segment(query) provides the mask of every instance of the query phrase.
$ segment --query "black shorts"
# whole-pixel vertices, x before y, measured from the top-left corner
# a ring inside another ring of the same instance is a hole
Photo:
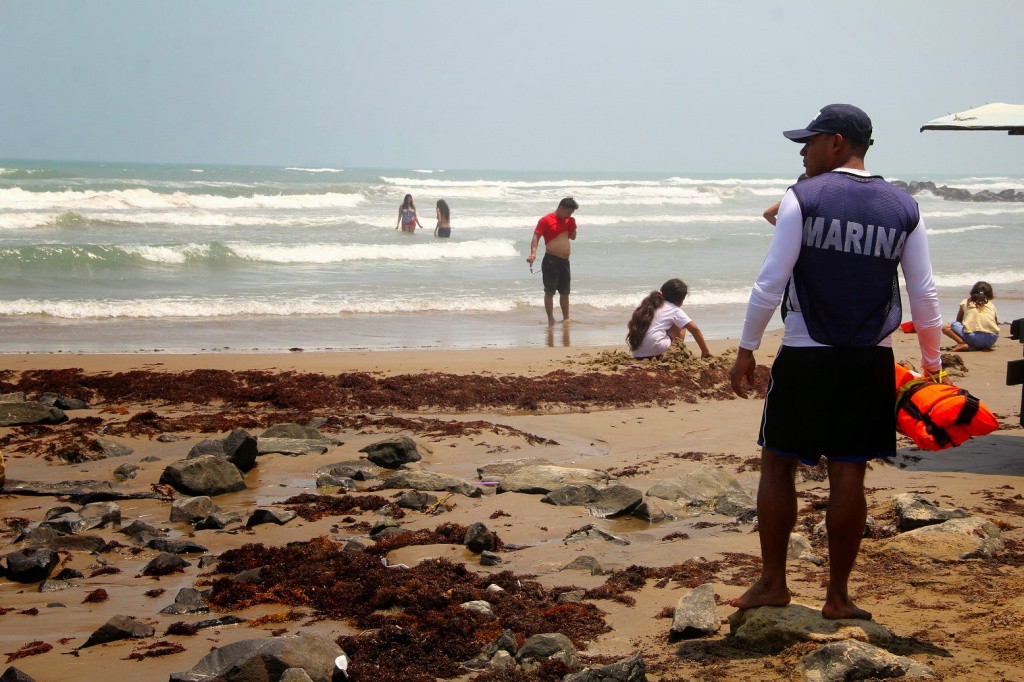
[[[549,254],[545,254],[542,260],[541,269],[545,294],[553,294],[557,291],[560,295],[568,295],[570,291],[571,274],[569,260]]]
[[[875,458],[893,456],[896,451],[895,390],[894,356],[891,348],[782,347],[772,366],[758,440],[758,444],[780,455],[798,459],[805,464],[816,465],[822,455],[833,461],[862,462]]]

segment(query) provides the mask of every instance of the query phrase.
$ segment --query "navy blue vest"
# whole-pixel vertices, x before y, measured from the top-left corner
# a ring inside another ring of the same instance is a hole
[[[906,241],[919,222],[919,206],[908,194],[877,176],[863,176],[841,172],[829,172],[802,181],[791,187],[800,205],[804,222],[801,250],[794,268],[792,283],[810,336],[819,343],[843,347],[872,347],[896,330],[902,316],[897,270]]]

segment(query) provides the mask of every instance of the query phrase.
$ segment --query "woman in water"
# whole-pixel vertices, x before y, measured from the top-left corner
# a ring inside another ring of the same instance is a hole
[[[402,204],[399,209],[397,229],[401,228],[403,232],[413,233],[417,226],[422,227],[418,219],[411,194],[406,194]]]
[[[685,330],[689,330],[700,348],[702,359],[712,355],[697,324],[690,319],[680,307],[687,294],[687,285],[676,277],[664,283],[659,291],[652,291],[635,310],[628,325],[627,341],[634,358],[644,358],[660,356],[670,348],[676,339],[685,335]]]
[[[449,238],[451,234],[450,217],[450,212],[449,205],[442,199],[437,201],[436,208],[437,222],[434,233],[435,237],[445,238]]]

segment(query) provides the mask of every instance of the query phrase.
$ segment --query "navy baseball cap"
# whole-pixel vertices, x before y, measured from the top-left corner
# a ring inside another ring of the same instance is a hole
[[[805,128],[793,130],[783,131],[783,135],[790,140],[800,143],[819,133],[838,134],[850,142],[871,145],[872,126],[871,121],[864,111],[855,106],[847,104],[831,104],[822,108],[817,115]]]

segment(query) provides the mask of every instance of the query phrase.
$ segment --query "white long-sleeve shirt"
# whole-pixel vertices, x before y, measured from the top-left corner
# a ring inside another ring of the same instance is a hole
[[[778,214],[775,232],[762,268],[752,289],[748,305],[740,347],[750,350],[758,350],[765,330],[775,310],[782,302],[786,285],[793,276],[793,270],[800,253],[803,234],[803,218],[799,202],[790,189],[783,198]],[[930,372],[937,372],[941,367],[939,348],[942,322],[936,286],[933,277],[924,221],[923,217],[907,239],[901,260],[911,311],[921,350],[922,366]],[[824,345],[810,337],[793,288],[791,286],[782,345],[796,347],[812,347]],[[871,175],[865,171],[843,169],[834,171],[862,175]],[[891,338],[887,337],[878,345],[891,347]]]

